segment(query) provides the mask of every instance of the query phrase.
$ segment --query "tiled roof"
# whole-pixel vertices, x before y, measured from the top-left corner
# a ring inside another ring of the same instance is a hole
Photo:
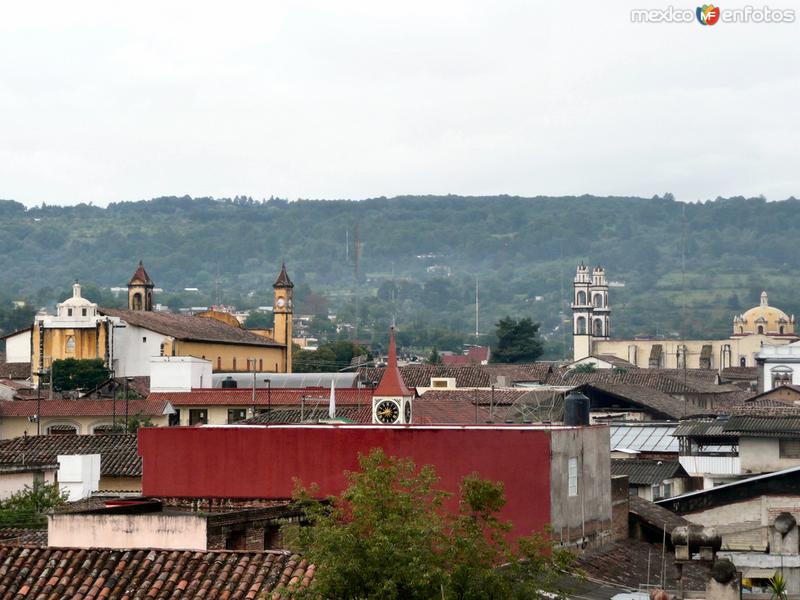
[[[800,410],[796,410],[793,414],[781,416],[764,416],[734,415],[725,423],[725,431],[738,433],[741,437],[744,434],[762,436],[800,437]]]
[[[185,392],[151,392],[147,400],[153,402],[170,402],[174,407],[215,405],[220,406],[253,406],[252,388],[203,388]],[[300,406],[305,396],[305,404],[309,407],[322,403],[327,406],[330,390],[322,388],[303,388],[299,389],[281,388],[270,389],[256,388],[255,406]],[[335,392],[336,405],[352,405],[371,404],[372,391],[368,388],[337,388]]]
[[[415,405],[420,404],[423,400],[427,403],[442,401],[456,401],[454,400],[467,401],[473,403],[477,402],[482,405],[488,405],[492,403],[496,405],[501,404],[511,404],[516,401],[529,394],[532,390],[521,388],[492,389],[460,389],[456,390],[450,389],[429,389],[415,401]]]
[[[117,391],[124,391],[126,384],[130,391],[135,392],[143,397],[147,397],[150,390],[150,376],[136,376],[128,378],[118,377],[109,379],[99,385],[93,389],[82,394],[82,397],[90,397],[98,394],[111,396]]]
[[[479,364],[489,360],[490,352],[489,347],[483,346],[473,346],[468,349],[467,354],[457,355],[442,355],[442,363],[445,365],[460,365]]]
[[[27,379],[31,376],[31,370],[30,363],[8,363],[4,361],[0,361],[0,378],[14,379],[18,380]]]
[[[688,476],[678,461],[629,459],[611,459],[611,476],[627,475],[631,485],[650,485],[659,484],[663,481],[675,477]]]
[[[587,383],[607,383],[635,385],[657,390],[667,394],[690,394],[694,393],[715,394],[738,393],[742,389],[730,384],[716,385],[716,372],[702,369],[639,369],[622,372],[618,370],[600,369],[593,372],[576,372],[575,370],[561,369],[554,372],[547,380],[547,385],[563,385],[575,387]]]
[[[604,361],[605,361],[611,364],[616,367],[626,369],[637,369],[638,367],[632,363],[626,360],[620,358],[614,355],[608,354],[599,354],[594,357]]]
[[[0,456],[4,462],[12,462],[16,464],[37,460],[55,464],[57,455],[68,455],[101,454],[101,475],[111,477],[142,477],[142,463],[137,451],[137,434],[112,434],[108,435],[54,435],[24,436],[0,441]]]
[[[93,416],[102,417],[112,417],[115,408],[117,416],[125,414],[127,404],[128,415],[157,416],[163,415],[168,407],[165,401],[156,399],[140,400],[96,400],[81,399],[77,400],[41,400],[41,417],[48,417]],[[0,401],[0,417],[31,417],[37,414],[37,400],[16,400],[12,401]]]
[[[659,418],[678,419],[688,415],[699,414],[709,414],[710,410],[701,410],[693,406],[690,402],[681,400],[655,389],[639,385],[619,383],[608,383],[597,382],[581,386],[582,392],[592,397],[592,390],[597,390],[603,393],[609,394],[653,413]]]
[[[665,581],[661,582],[662,544],[650,544],[646,542],[632,539],[626,539],[605,546],[601,549],[583,554],[577,560],[576,565],[589,578],[598,581],[608,582],[623,586],[632,591],[639,591],[640,585],[647,584],[673,589],[677,589],[677,573],[674,554],[668,550],[665,554],[663,562],[666,574]],[[708,577],[708,567],[691,563],[683,567],[684,588],[688,590],[705,590]]]
[[[18,546],[22,545],[35,546],[47,546],[47,530],[39,530],[20,528],[0,528],[0,544],[10,546]]]
[[[152,285],[153,283],[150,277],[147,273],[145,269],[141,260],[140,259],[137,269],[131,279],[129,285],[134,283],[138,281],[143,283],[147,285]]]
[[[144,328],[180,340],[210,342],[229,344],[276,347],[284,347],[271,339],[258,335],[247,330],[227,324],[217,319],[197,316],[190,316],[170,313],[141,311],[134,311],[106,308],[99,309],[101,314],[120,318],[128,324]]]
[[[757,380],[758,376],[758,367],[728,367],[723,369],[720,375],[723,380],[747,380],[745,381]]]
[[[734,407],[728,412],[732,415],[771,416],[783,416],[800,415],[800,405],[795,404],[773,398],[765,398],[760,400],[751,400]]]
[[[264,412],[240,422],[242,424],[259,424],[317,422],[330,419],[327,403],[322,407],[308,408],[302,412],[298,406],[289,407],[281,406],[268,412]],[[365,404],[353,406],[341,406],[337,401],[336,412],[336,419],[345,419],[355,423],[368,424],[372,422],[371,406]]]
[[[697,419],[680,421],[673,434],[675,438],[686,437],[711,437],[735,439],[738,436],[725,432],[725,426],[727,422],[727,418],[722,417],[717,419]]]
[[[467,424],[484,423],[489,421],[489,411],[487,406],[476,406],[473,402],[461,399],[440,400],[425,400],[424,396],[414,401],[413,408],[413,424],[419,425],[442,424]]]
[[[510,386],[517,382],[535,382],[544,383],[554,367],[552,363],[531,363],[514,365],[498,364],[459,366],[437,365],[408,365],[399,367],[406,386],[413,387],[430,387],[432,378],[453,378],[456,382],[456,387],[463,388],[487,388],[493,385]],[[383,368],[377,367],[362,367],[358,371],[361,380],[367,382],[379,380],[382,374]]]
[[[636,495],[629,496],[629,513],[636,515],[640,520],[669,534],[678,526],[688,525],[689,521],[678,515],[664,508]]]
[[[297,555],[277,551],[255,552],[222,551],[202,552],[190,551],[39,548],[0,546],[0,587],[4,598],[37,598],[50,599],[71,598],[117,600],[136,598],[199,600],[246,598],[281,598],[279,591],[287,586],[309,585],[316,569]]]

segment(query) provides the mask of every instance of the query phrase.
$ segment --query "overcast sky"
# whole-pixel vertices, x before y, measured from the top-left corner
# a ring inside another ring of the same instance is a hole
[[[331,198],[361,198],[404,194],[649,195],[671,192],[680,200],[763,194],[771,200],[800,195],[799,24],[632,24],[629,10],[646,6],[666,8],[671,2],[404,1],[172,1],[126,3],[59,0],[5,3],[0,14],[0,197],[33,204],[136,200],[166,195]],[[695,4],[672,4],[694,10]]]

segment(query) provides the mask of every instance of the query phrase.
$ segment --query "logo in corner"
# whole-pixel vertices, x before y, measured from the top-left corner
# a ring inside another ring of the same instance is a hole
[[[720,17],[720,8],[713,5],[704,5],[696,8],[696,16],[699,23],[704,26],[709,25],[713,25],[717,23]]]

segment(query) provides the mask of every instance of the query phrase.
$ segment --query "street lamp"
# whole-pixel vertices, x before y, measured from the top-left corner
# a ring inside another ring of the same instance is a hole
[[[263,382],[267,383],[268,391],[268,414],[271,413],[271,379],[268,378],[263,380],[265,381]]]

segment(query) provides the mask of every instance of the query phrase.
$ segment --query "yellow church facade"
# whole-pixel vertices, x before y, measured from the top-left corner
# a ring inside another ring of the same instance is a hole
[[[732,335],[727,339],[685,340],[649,340],[645,339],[617,340],[610,337],[610,307],[604,269],[598,266],[590,272],[588,267],[580,264],[576,273],[572,306],[573,314],[573,357],[575,361],[593,357],[613,356],[640,368],[690,368],[719,370],[736,366],[756,366],[756,357],[764,345],[779,345],[788,344],[798,340],[795,331],[795,319],[777,308],[769,305],[766,292],[761,294],[760,304],[733,318]]]
[[[210,311],[202,315],[191,316],[153,311],[153,283],[141,263],[128,285],[128,309],[102,308],[82,297],[80,284],[74,284],[72,297],[57,305],[56,315],[37,315],[30,331],[31,366],[34,382],[38,384],[39,375],[50,370],[54,361],[67,358],[82,359],[102,359],[115,377],[149,376],[150,358],[158,356],[189,356],[209,360],[215,372],[247,372],[251,371],[291,373],[292,298],[293,286],[284,265],[274,285],[274,307],[275,325],[272,330],[249,331],[226,314]]]

